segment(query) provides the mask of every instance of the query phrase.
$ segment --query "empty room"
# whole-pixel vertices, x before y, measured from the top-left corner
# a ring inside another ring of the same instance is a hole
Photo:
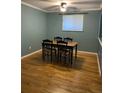
[[[21,0],[21,93],[102,93],[102,0]]]

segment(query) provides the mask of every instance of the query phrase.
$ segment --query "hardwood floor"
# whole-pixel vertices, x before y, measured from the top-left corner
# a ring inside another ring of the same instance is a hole
[[[52,62],[54,63],[43,61],[41,56],[41,52],[39,52],[35,54],[21,60],[21,93],[102,93],[102,85],[101,76],[100,78],[98,67],[96,55],[92,54],[80,53],[78,51],[77,59],[76,63],[75,61],[72,67],[68,65],[65,65],[61,63]]]

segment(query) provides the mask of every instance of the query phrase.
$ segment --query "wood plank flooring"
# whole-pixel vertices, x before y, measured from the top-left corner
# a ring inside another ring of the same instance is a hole
[[[21,93],[102,93],[102,87],[101,76],[100,78],[98,67],[96,55],[91,54],[81,53],[78,52],[77,59],[76,63],[75,61],[72,67],[70,65],[54,62],[52,63],[47,61],[43,61],[41,55],[42,55],[41,52],[39,52],[35,54],[25,58],[21,60]]]

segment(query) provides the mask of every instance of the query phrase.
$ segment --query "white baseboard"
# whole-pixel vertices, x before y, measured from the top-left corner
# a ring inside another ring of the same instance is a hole
[[[30,56],[38,52],[42,51],[42,49],[40,49],[31,53],[21,57],[22,60],[24,58]],[[78,51],[76,52],[83,53],[92,54],[97,55],[97,53],[93,52],[82,51]]]
[[[77,51],[80,53],[84,53],[97,55],[97,53],[93,52],[81,51]]]
[[[21,59],[25,58],[34,54],[43,50],[41,49],[38,50],[31,53],[21,57]]]
[[[97,60],[99,72],[99,73],[101,77],[101,68],[100,67],[98,54],[97,55]]]
[[[102,48],[102,43],[99,37],[98,40]]]
[[[101,71],[100,67],[98,54],[93,52],[80,51],[77,51],[81,53],[93,54],[97,56],[97,60],[99,72],[99,73],[101,77]],[[41,52],[43,50],[41,49],[38,50],[31,53],[21,57],[21,59],[25,58],[34,54],[38,52]]]
[[[97,56],[97,60],[99,72],[99,73],[101,77],[101,70],[99,62],[99,58],[97,53],[93,52],[81,51],[79,51],[77,52],[89,54],[93,54]]]

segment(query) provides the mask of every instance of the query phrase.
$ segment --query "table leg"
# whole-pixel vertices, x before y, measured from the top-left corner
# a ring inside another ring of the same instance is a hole
[[[42,49],[42,58],[44,61],[44,49]]]
[[[71,66],[73,62],[73,48],[71,48]]]
[[[75,61],[77,58],[77,44],[75,47]]]
[[[53,57],[52,51],[52,47],[51,50],[51,63],[52,61],[52,55]]]

